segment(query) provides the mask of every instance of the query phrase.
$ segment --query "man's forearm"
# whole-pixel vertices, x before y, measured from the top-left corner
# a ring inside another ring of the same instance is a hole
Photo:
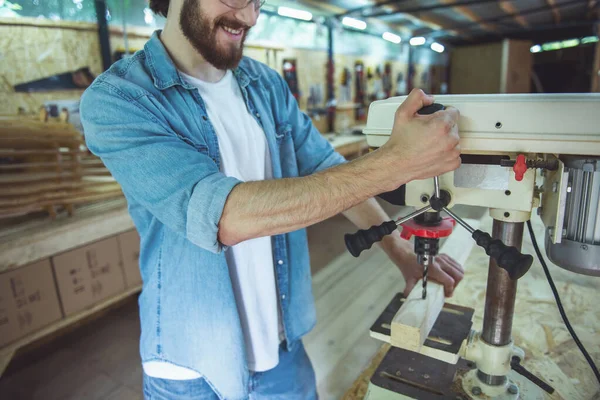
[[[390,173],[382,173],[386,167],[385,156],[376,151],[354,161],[305,177],[243,183],[233,189],[226,203],[219,226],[219,239],[221,243],[230,246],[249,239],[294,231],[322,221],[365,201],[378,194],[389,190],[396,183],[387,181]],[[400,172],[398,180],[403,180]]]

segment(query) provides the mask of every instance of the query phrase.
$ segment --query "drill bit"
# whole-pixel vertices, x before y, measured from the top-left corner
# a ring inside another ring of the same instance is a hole
[[[422,299],[425,300],[427,295],[427,285],[428,271],[429,265],[427,257],[423,260],[425,261],[423,265],[424,269],[423,268],[422,293]]]

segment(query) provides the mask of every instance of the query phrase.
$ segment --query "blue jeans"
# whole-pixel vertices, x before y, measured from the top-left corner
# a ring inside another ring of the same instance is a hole
[[[301,341],[297,341],[288,353],[281,345],[279,352],[279,364],[273,369],[263,372],[255,372],[251,373],[249,382],[250,400],[274,399],[289,400],[317,400],[316,382],[314,370]],[[206,381],[202,378],[182,381],[162,379],[150,377],[144,374],[143,390],[145,400],[218,400],[219,398]]]

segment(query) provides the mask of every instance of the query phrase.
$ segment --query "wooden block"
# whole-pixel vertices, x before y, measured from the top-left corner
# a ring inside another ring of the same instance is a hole
[[[443,286],[430,280],[427,286],[427,298],[422,300],[422,281],[418,282],[407,298],[405,302],[393,319],[391,329],[391,345],[413,351],[420,352],[425,341],[443,307],[445,300],[444,290]],[[439,254],[447,254],[463,266],[469,255],[474,244],[471,234],[461,227],[457,227],[449,238],[443,243]],[[479,220],[466,219],[467,223],[475,229],[479,228]]]

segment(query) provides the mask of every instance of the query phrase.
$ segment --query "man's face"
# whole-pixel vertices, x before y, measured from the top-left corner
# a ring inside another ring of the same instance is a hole
[[[252,4],[241,10],[232,9],[218,0],[206,0],[202,1],[198,0],[184,0],[180,15],[180,26],[183,34],[204,59],[216,68],[223,70],[236,68],[243,56],[243,46],[248,30],[255,25],[259,13]]]

